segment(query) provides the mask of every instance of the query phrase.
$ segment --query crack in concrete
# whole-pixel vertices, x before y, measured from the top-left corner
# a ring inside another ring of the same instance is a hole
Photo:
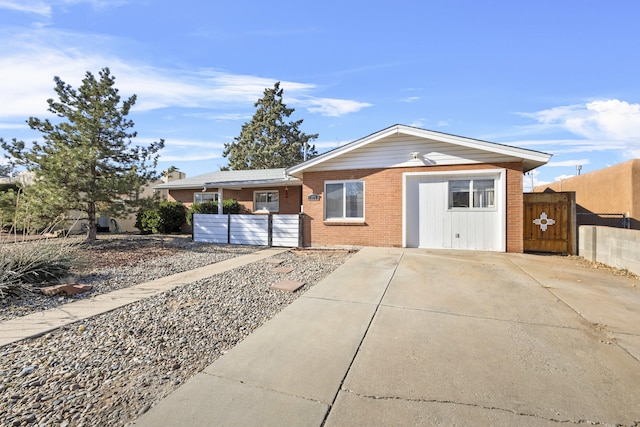
[[[373,314],[360,341],[348,367],[341,381],[337,391],[334,396],[333,400],[330,404],[328,409],[322,422],[320,427],[324,427],[331,411],[335,405],[339,392],[342,388],[356,358],[360,352],[362,345],[381,306],[381,302],[383,301],[388,289],[396,274],[398,267],[404,258],[404,254],[402,254],[395,267],[392,274],[387,283],[380,299],[376,306]]]
[[[535,326],[578,331],[583,332],[588,329],[578,327],[535,322],[530,322],[522,320],[499,318],[470,314],[460,313],[429,309],[386,304],[380,303],[380,307],[399,308],[423,312],[461,317],[466,318],[485,320],[508,323],[512,323]]]
[[[597,421],[592,421],[584,419],[576,420],[564,420],[551,418],[536,414],[520,412],[510,409],[491,406],[486,406],[477,404],[445,400],[416,398],[410,398],[398,396],[381,396],[365,395],[343,388],[341,391],[366,399],[375,400],[397,400],[409,402],[423,403],[444,404],[463,406],[493,411],[498,411],[512,414],[517,416],[530,417],[560,424],[589,425],[613,425],[609,423],[604,423]],[[630,424],[631,427],[640,427],[640,421],[633,421],[633,424]],[[615,423],[614,426],[621,426],[624,424]]]

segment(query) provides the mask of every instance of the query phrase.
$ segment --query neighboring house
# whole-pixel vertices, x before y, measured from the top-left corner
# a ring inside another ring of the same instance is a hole
[[[97,220],[98,232],[111,232],[136,233],[140,231],[135,227],[137,211],[118,218],[112,218],[102,215]],[[163,173],[162,179],[149,181],[133,197],[140,199],[151,198],[156,194],[155,185],[162,183],[170,182],[177,179],[181,179],[185,177],[185,173],[178,171],[174,171],[167,174]],[[67,213],[68,218],[75,219],[71,224],[71,233],[80,233],[84,231],[87,222],[85,218],[87,213],[76,211],[71,211]],[[122,198],[132,197],[132,195],[127,195]],[[164,195],[160,193],[161,199]]]
[[[155,190],[167,191],[167,200],[181,202],[188,207],[195,203],[210,201],[220,202],[221,200],[234,199],[242,206],[243,213],[299,213],[302,202],[301,190],[302,182],[298,179],[290,176],[286,177],[284,168],[259,170],[219,171],[156,185]]]
[[[576,193],[576,209],[578,225],[592,224],[622,226],[619,216],[623,214],[627,216],[630,229],[640,229],[640,159],[633,159],[626,162],[552,183],[535,187],[533,192],[543,192],[547,191],[562,192],[572,191]],[[618,218],[614,218],[611,214],[618,214]]]
[[[120,218],[110,218],[106,216],[100,216],[97,220],[98,232],[136,232],[140,231],[135,227],[137,211]],[[165,183],[184,178],[185,174],[179,171],[174,171],[163,175],[161,179],[147,182],[134,197],[140,199],[153,197],[156,193],[154,186],[161,183]],[[66,213],[67,221],[65,225],[72,234],[79,233],[84,233],[87,224],[86,213],[75,210],[71,210]],[[31,172],[23,172],[12,178],[0,178],[0,183],[18,183],[23,186],[28,185],[33,185],[35,182],[35,173]],[[167,195],[161,191],[159,196],[166,199]],[[132,197],[127,195],[122,198]]]
[[[287,174],[302,181],[302,202],[305,221],[303,235],[305,246],[361,245],[399,247],[444,248],[523,252],[523,174],[548,162],[551,156],[545,153],[400,125],[395,125],[323,154],[286,170]]]

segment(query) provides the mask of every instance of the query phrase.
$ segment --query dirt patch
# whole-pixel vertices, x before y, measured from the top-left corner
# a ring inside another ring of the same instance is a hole
[[[617,276],[621,276],[631,278],[640,281],[640,276],[628,270],[614,267],[601,263],[588,260],[582,257],[578,256],[571,256],[568,258],[575,260],[579,264],[590,268],[608,271],[609,272]]]
[[[95,268],[125,266],[134,265],[141,261],[164,256],[169,256],[187,250],[185,245],[187,237],[159,238],[152,238],[143,236],[137,237],[131,237],[125,238],[111,238],[98,240],[90,243],[83,243],[80,250],[84,263],[84,269],[89,268]]]

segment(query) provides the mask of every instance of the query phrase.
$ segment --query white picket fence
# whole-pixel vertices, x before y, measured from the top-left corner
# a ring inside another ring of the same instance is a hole
[[[193,239],[197,242],[269,246],[296,247],[300,246],[300,214],[243,215],[193,214]]]

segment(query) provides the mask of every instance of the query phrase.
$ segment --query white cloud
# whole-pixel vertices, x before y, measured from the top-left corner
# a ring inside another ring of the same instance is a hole
[[[414,127],[421,128],[425,126],[425,123],[426,119],[424,118],[419,118],[410,123],[409,126]]]
[[[46,2],[40,1],[18,0],[0,0],[0,9],[7,9],[25,13],[30,13],[49,17],[51,14],[51,6]]]
[[[6,123],[0,123],[0,129],[29,129],[29,126],[25,123],[26,124]]]
[[[562,140],[563,145],[570,144],[581,146],[591,151],[601,149],[621,149],[636,152],[640,150],[640,105],[616,99],[598,100],[585,103],[560,106],[532,113],[524,113],[520,115],[536,120],[537,124],[520,129],[527,133],[539,133],[551,131],[561,131],[568,132],[584,139],[572,141]],[[546,141],[546,145],[550,145],[550,141]]]
[[[42,116],[47,110],[46,100],[55,96],[53,78],[57,76],[77,89],[86,71],[90,71],[95,75],[107,65],[116,79],[116,85],[123,97],[138,94],[137,104],[133,107],[137,111],[146,111],[170,107],[214,109],[243,108],[250,106],[263,95],[265,88],[272,87],[277,80],[258,76],[233,74],[212,69],[191,70],[169,69],[160,68],[125,60],[110,52],[122,41],[99,36],[69,33],[45,28],[15,35],[12,31],[0,31],[0,42],[5,52],[0,58],[0,67],[3,71],[3,77],[0,81],[0,118],[9,118],[22,121],[29,116]],[[355,112],[372,104],[345,99],[315,98],[309,94],[316,88],[315,84],[285,81],[281,81],[286,103],[301,106],[310,112],[333,117]]]
[[[218,122],[227,121],[238,121],[242,120],[245,121],[252,119],[252,115],[241,113],[220,113],[222,114],[214,113],[188,113],[183,116],[190,117],[194,117],[200,119],[207,120],[220,121]]]
[[[421,97],[417,96],[412,96],[402,99],[402,102],[410,103],[415,102],[421,99]]]
[[[326,98],[312,98],[306,101],[298,101],[299,104],[308,105],[307,111],[314,113],[319,113],[324,116],[331,117],[336,117],[351,113],[357,112],[364,108],[372,106],[373,104],[344,99]]]
[[[30,0],[0,0],[0,9],[7,9],[19,12],[38,15],[44,17],[51,17],[54,8],[78,4],[89,4],[95,9],[99,9],[109,7],[119,6],[128,2],[124,0],[56,0],[42,1],[38,0],[34,1]]]
[[[212,141],[177,139],[169,138],[165,140],[165,146],[160,152],[160,161],[165,162],[190,161],[207,160],[211,159],[222,158],[222,152],[224,148],[224,143]],[[134,143],[140,145],[147,145],[155,140],[147,138],[135,138]]]
[[[182,154],[175,155],[161,153],[160,161],[165,162],[178,162],[195,161],[208,160],[213,159],[222,158],[221,151],[199,151],[197,152],[190,152],[186,154],[182,153]]]

